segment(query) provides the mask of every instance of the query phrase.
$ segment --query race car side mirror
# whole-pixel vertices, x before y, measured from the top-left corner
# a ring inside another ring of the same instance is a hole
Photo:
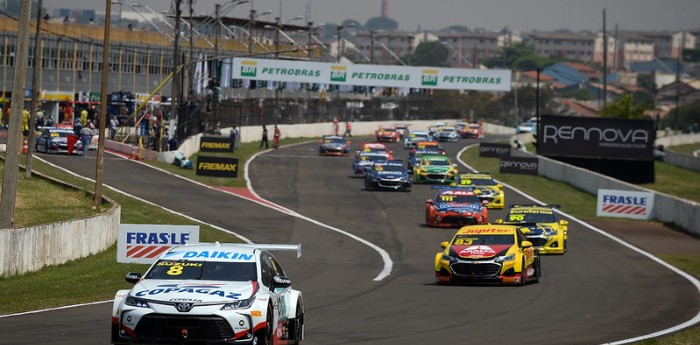
[[[286,288],[291,286],[291,280],[284,276],[274,276],[272,281],[271,288],[273,290],[276,288]]]
[[[440,247],[441,245],[441,248],[445,249],[448,245],[449,243],[446,241],[442,242],[441,241]]]
[[[533,244],[529,241],[522,241],[521,246],[523,248],[529,248],[533,246]]]
[[[138,272],[130,272],[125,275],[125,280],[130,283],[135,284],[139,282],[137,281],[140,281],[142,277],[142,274]]]
[[[559,223],[561,225],[568,225],[568,221],[566,220],[560,220]]]
[[[427,199],[426,202],[428,204],[432,204],[430,205],[434,204],[434,200],[432,199]]]

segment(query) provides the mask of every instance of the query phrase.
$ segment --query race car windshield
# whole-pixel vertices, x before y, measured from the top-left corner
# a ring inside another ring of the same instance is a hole
[[[476,195],[459,195],[443,194],[439,196],[439,200],[440,202],[451,203],[481,203]]]
[[[477,179],[464,178],[460,179],[461,184],[465,184],[483,186],[488,186],[495,185],[495,182],[491,179]]]
[[[381,165],[376,167],[378,171],[388,171],[392,172],[397,171],[403,171],[403,166],[399,165]]]
[[[427,160],[423,163],[427,165],[438,166],[449,166],[450,164],[450,162],[445,160]]]
[[[362,160],[374,162],[379,162],[388,160],[388,158],[386,156],[382,155],[367,155],[365,156],[361,156]]]
[[[256,263],[246,262],[222,262],[188,261],[160,260],[154,264],[144,279],[181,280],[205,280],[228,281],[253,281],[257,280],[256,267]]]
[[[459,235],[455,237],[452,244],[455,245],[514,245],[514,236],[511,234],[506,235],[490,234],[481,234],[479,235]]]
[[[346,143],[346,141],[344,139],[340,138],[332,138],[328,139],[325,139],[324,142],[328,144],[340,144],[345,145]]]
[[[557,222],[555,215],[551,212],[535,212],[529,213],[510,213],[505,221],[508,223],[553,223]]]

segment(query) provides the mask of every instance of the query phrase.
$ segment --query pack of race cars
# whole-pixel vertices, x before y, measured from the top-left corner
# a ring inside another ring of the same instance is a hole
[[[353,176],[364,178],[364,189],[368,191],[384,190],[411,192],[414,184],[429,184],[433,193],[425,202],[425,226],[432,228],[458,228],[451,240],[441,243],[442,251],[436,254],[434,263],[436,283],[496,283],[522,285],[531,282],[537,282],[541,275],[540,255],[565,253],[567,249],[568,231],[568,221],[559,219],[554,209],[557,205],[507,205],[503,186],[488,173],[478,172],[460,172],[444,151],[441,142],[455,141],[461,138],[483,138],[483,132],[478,126],[462,123],[457,124],[461,131],[457,138],[452,134],[453,128],[443,123],[436,123],[427,130],[409,130],[403,137],[403,147],[408,152],[406,160],[397,159],[396,154],[384,142],[398,142],[391,126],[381,127],[376,133],[376,142],[362,143],[353,158]],[[489,210],[507,209],[505,219],[489,219]]]

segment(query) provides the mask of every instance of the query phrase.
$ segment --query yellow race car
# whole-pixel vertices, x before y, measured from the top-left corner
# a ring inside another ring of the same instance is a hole
[[[495,181],[491,175],[487,173],[463,173],[456,176],[454,185],[461,186],[471,186],[480,191],[479,195],[479,199],[488,201],[486,208],[501,209],[505,208],[505,199],[503,185]]]
[[[517,225],[525,236],[541,254],[563,254],[567,251],[568,229],[568,221],[559,219],[553,209],[560,207],[557,205],[509,205],[510,209],[508,214],[505,220],[500,219],[495,221],[498,224]]]
[[[460,283],[497,283],[523,285],[529,282],[537,282],[541,275],[540,260],[537,252],[517,226],[507,225],[484,224],[467,226],[461,228],[449,242],[442,242],[441,246],[444,250],[435,256],[435,275],[437,284]]]

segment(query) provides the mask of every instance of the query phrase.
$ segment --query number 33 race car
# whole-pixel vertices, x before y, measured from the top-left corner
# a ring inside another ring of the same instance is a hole
[[[136,285],[131,289],[117,291],[113,306],[111,343],[116,344],[265,344],[299,344],[304,336],[304,306],[301,292],[291,288],[291,282],[286,276],[279,263],[268,251],[296,251],[300,256],[300,245],[273,245],[222,244],[214,243],[184,245],[171,248],[154,263],[143,276],[139,273],[128,273],[125,280]]]

